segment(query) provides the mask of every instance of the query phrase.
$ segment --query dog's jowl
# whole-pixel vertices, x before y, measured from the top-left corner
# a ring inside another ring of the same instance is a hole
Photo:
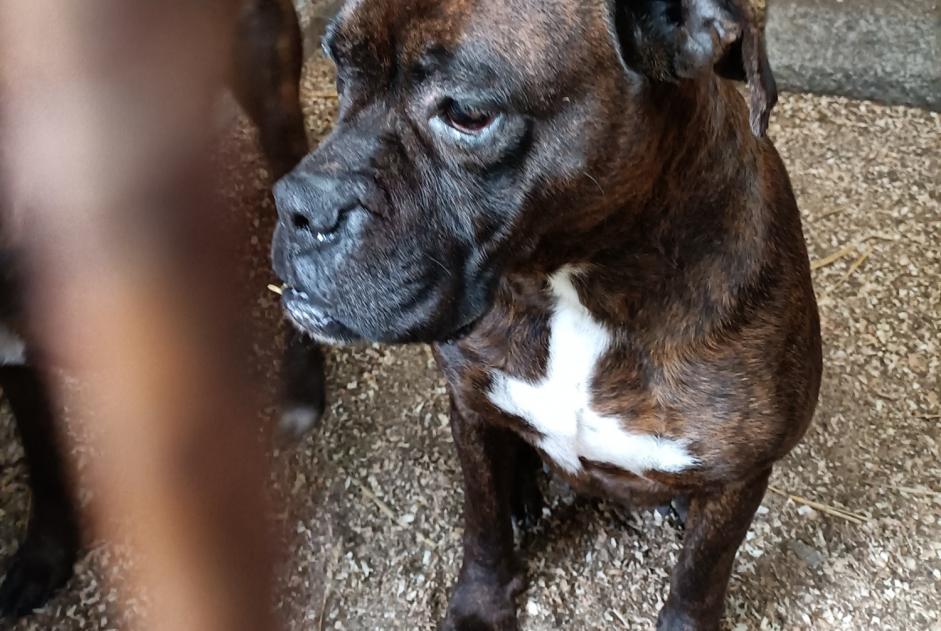
[[[806,430],[815,406],[820,376],[819,324],[799,215],[783,164],[764,133],[776,93],[760,32],[747,8],[732,0],[520,0],[373,1],[348,3],[329,30],[323,46],[337,65],[340,113],[334,132],[275,187],[279,214],[272,258],[285,284],[284,306],[297,327],[326,342],[432,342],[451,389],[453,434],[464,474],[465,510],[464,561],[444,623],[444,629],[516,629],[514,594],[523,586],[512,539],[511,514],[530,500],[533,451],[581,491],[628,501],[688,505],[684,542],[658,629],[715,629],[719,625],[733,559],[765,491],[772,465],[790,451]],[[735,80],[748,83],[749,105],[741,97]]]

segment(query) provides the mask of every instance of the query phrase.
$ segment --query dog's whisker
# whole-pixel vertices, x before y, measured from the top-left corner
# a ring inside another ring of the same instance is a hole
[[[604,189],[596,178],[589,173],[585,171],[585,176],[594,183],[597,187],[602,196],[607,195]]]
[[[426,258],[437,264],[450,278],[453,274],[452,271],[443,263],[432,255],[427,253],[425,253]]]

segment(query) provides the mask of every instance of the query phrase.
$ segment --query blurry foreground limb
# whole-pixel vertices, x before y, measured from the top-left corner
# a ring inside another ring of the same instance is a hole
[[[273,552],[265,518],[265,459],[255,431],[255,400],[226,354],[239,345],[226,323],[236,316],[229,306],[222,242],[215,228],[218,212],[199,188],[210,101],[220,85],[235,1],[3,0],[0,4],[0,130],[5,196],[12,204],[2,221],[28,256],[30,321],[40,357],[76,376],[83,384],[73,415],[96,440],[90,478],[98,495],[93,521],[108,539],[131,539],[137,556],[136,584],[154,603],[145,628],[166,631],[258,631],[275,628],[270,607]]]

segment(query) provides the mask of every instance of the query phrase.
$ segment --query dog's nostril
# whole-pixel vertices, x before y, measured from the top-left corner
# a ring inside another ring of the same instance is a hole
[[[308,219],[303,215],[295,212],[292,216],[292,222],[295,229],[300,230],[306,230],[310,228],[310,223]]]

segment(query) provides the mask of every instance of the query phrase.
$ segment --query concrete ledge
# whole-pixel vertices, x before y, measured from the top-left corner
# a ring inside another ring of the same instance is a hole
[[[305,54],[308,58],[312,55],[319,54],[320,48],[320,40],[327,22],[333,17],[343,3],[343,0],[294,0],[303,33]]]
[[[765,13],[769,55],[779,86],[786,90],[824,94],[834,94],[889,103],[905,104],[941,111],[941,47],[939,43],[941,28],[941,14],[937,0],[770,0],[766,9],[764,0],[752,0],[760,14]],[[342,4],[342,0],[295,0],[301,19],[307,55],[317,54],[324,26]]]
[[[889,103],[913,105],[938,111],[941,107],[941,52],[939,48],[939,2],[932,0],[772,0],[768,4],[766,29],[770,60],[780,87],[787,90],[840,95]]]

